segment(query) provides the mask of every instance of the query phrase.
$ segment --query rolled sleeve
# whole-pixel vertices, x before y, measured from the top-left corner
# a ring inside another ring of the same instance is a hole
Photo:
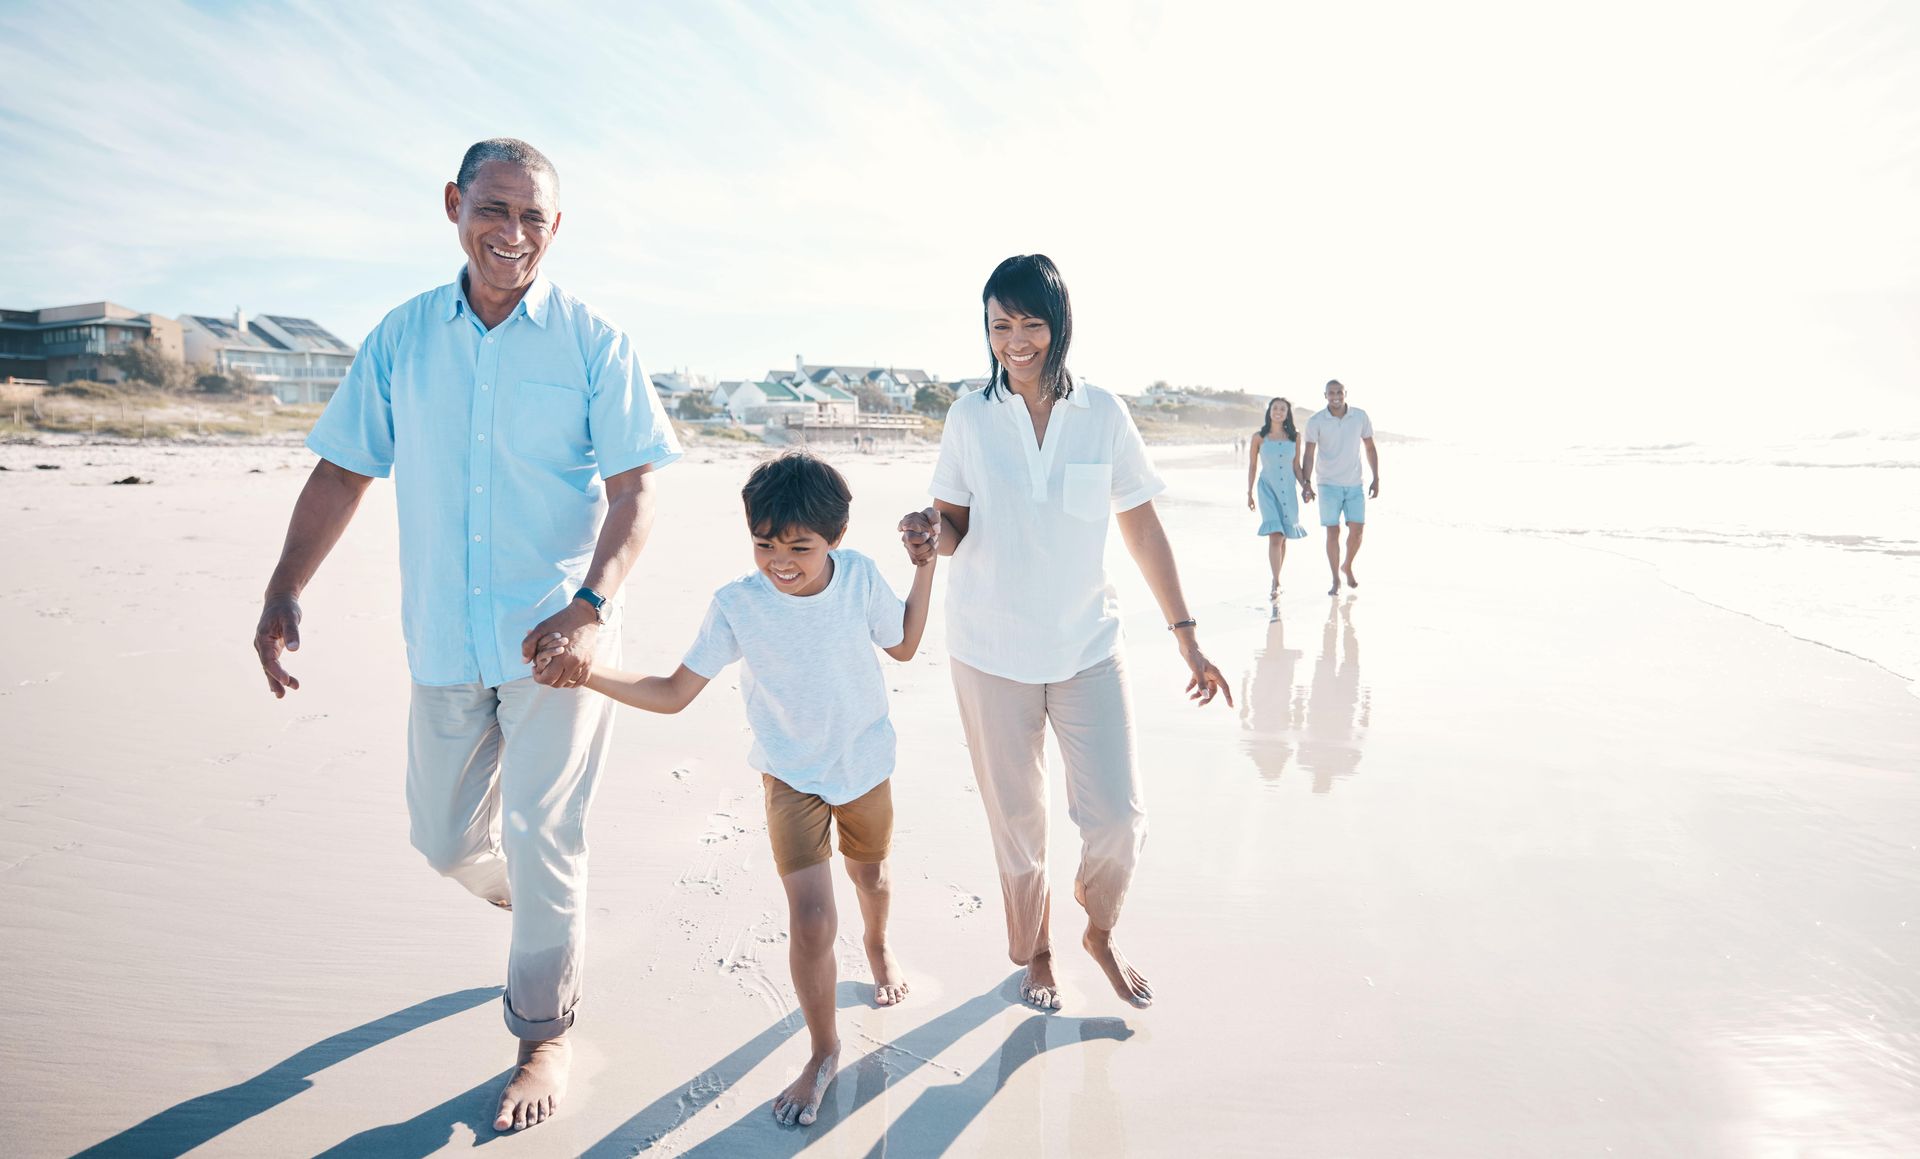
[[[353,473],[383,479],[391,473],[396,451],[391,394],[391,357],[394,325],[391,317],[369,334],[341,383],[306,438],[306,446],[322,458]]]
[[[956,506],[972,507],[973,491],[969,485],[964,467],[964,445],[966,426],[962,407],[958,405],[950,409],[943,432],[929,493],[937,500]]]
[[[1166,484],[1153,465],[1144,443],[1130,412],[1116,400],[1120,408],[1119,421],[1115,428],[1110,496],[1113,509],[1117,512],[1127,511],[1147,502],[1165,490]]]
[[[683,453],[661,402],[624,332],[610,331],[603,335],[589,363],[590,407],[589,415],[590,435],[602,477],[609,477],[644,466],[663,467],[679,459]]]

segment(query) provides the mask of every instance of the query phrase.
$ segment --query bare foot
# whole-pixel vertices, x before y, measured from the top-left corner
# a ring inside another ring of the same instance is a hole
[[[1275,578],[1270,586],[1269,597],[1270,602],[1277,600],[1280,589],[1279,579]]]
[[[1343,569],[1345,578],[1349,587],[1357,588],[1358,584],[1349,565]]]
[[[565,1036],[541,1041],[521,1040],[517,1066],[502,1092],[494,1126],[496,1131],[519,1130],[535,1125],[553,1116],[565,1091],[570,1063],[570,1043]]]
[[[1031,958],[1020,984],[1020,996],[1026,1003],[1043,1010],[1056,1010],[1061,1008],[1062,1002],[1058,987],[1051,967],[1051,951],[1039,953]]]
[[[488,899],[490,904],[504,911],[511,911],[512,908],[510,900],[500,900]]]
[[[1336,576],[1327,594],[1330,596],[1337,596],[1339,591],[1339,586],[1340,582],[1338,577]]]
[[[813,1054],[799,1078],[772,1101],[772,1112],[777,1121],[785,1125],[810,1126],[817,1120],[820,1105],[828,1088],[837,1072],[839,1047],[837,1042],[829,1052]]]
[[[889,946],[884,943],[876,947],[869,943],[866,948],[875,984],[875,1001],[878,1006],[887,1006],[898,1004],[906,998],[909,988],[903,973]]]
[[[1148,981],[1130,966],[1112,940],[1112,932],[1089,925],[1082,944],[1105,972],[1117,995],[1139,1009],[1153,1005],[1153,995]]]

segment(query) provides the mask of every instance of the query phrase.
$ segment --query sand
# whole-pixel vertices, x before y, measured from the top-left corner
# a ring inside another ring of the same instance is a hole
[[[0,460],[0,967],[13,1007],[0,1026],[0,1126],[7,1154],[421,1155],[476,1145],[524,1155],[1304,1155],[1910,1155],[1920,1144],[1920,703],[1884,670],[1678,593],[1645,566],[1562,542],[1442,531],[1429,505],[1471,499],[1422,482],[1419,449],[1395,449],[1396,491],[1376,503],[1357,596],[1329,601],[1317,535],[1294,546],[1276,621],[1238,462],[1221,447],[1157,451],[1172,488],[1160,502],[1208,651],[1233,682],[1237,707],[1186,705],[1182,671],[1136,572],[1120,567],[1152,828],[1120,937],[1159,999],[1147,1012],[1124,1006],[1076,949],[1061,960],[1068,1008],[1049,1018],[1012,1003],[996,880],[945,671],[942,608],[916,661],[887,665],[901,747],[893,929],[914,990],[902,1008],[873,1009],[850,888],[841,883],[844,1070],[814,1128],[780,1129],[766,1108],[807,1057],[785,970],[784,916],[733,680],[723,679],[677,719],[624,713],[593,817],[589,995],[579,1011],[575,1083],[559,1118],[517,1137],[491,1135],[491,1097],[512,1055],[497,1009],[506,919],[428,870],[406,843],[401,748],[408,686],[399,635],[391,489],[381,484],[307,596],[299,693],[274,702],[249,652],[259,595],[310,458],[296,448],[7,447]],[[703,450],[664,474],[660,524],[631,585],[626,652],[634,667],[669,669],[692,636],[709,591],[750,564],[735,498],[747,459]],[[844,457],[857,502],[851,540],[905,587],[892,519],[921,500],[931,456],[922,451]],[[1055,881],[1069,884],[1076,845],[1056,790]],[[1063,887],[1057,929],[1076,928]]]

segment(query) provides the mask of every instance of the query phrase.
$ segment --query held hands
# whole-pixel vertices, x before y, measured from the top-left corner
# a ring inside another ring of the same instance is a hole
[[[930,507],[923,510],[909,513],[900,520],[898,527],[910,560],[916,567],[926,566],[934,561],[938,551],[941,522],[937,509]]]
[[[582,686],[590,674],[600,625],[593,612],[577,599],[540,623],[523,638],[522,657],[534,665],[533,677],[538,684],[559,688],[573,688]]]
[[[300,686],[298,680],[281,667],[280,658],[282,650],[297,651],[300,645],[298,626],[301,618],[301,611],[296,599],[290,596],[271,596],[266,600],[254,637],[254,647],[271,691],[276,698],[283,698],[287,690],[297,690]]]
[[[1311,503],[1315,501],[1315,492],[1311,484],[1306,482],[1302,482],[1301,487],[1302,501],[1306,503]]]

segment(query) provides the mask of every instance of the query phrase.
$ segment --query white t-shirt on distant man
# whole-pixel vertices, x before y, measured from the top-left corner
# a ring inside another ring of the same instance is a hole
[[[884,678],[876,649],[898,646],[904,638],[904,605],[870,558],[846,548],[829,552],[834,569],[826,589],[808,597],[782,592],[758,569],[716,590],[701,630],[682,663],[709,681],[735,660],[742,660],[741,689],[755,740],[747,763],[800,792],[816,795],[831,805],[845,805],[875,788],[893,772],[897,739],[889,720]]]
[[[1360,408],[1349,406],[1344,415],[1337,418],[1324,408],[1310,417],[1303,437],[1306,444],[1317,445],[1314,471],[1316,482],[1329,485],[1356,486],[1363,482],[1361,453],[1363,440],[1374,437],[1369,416]]]

